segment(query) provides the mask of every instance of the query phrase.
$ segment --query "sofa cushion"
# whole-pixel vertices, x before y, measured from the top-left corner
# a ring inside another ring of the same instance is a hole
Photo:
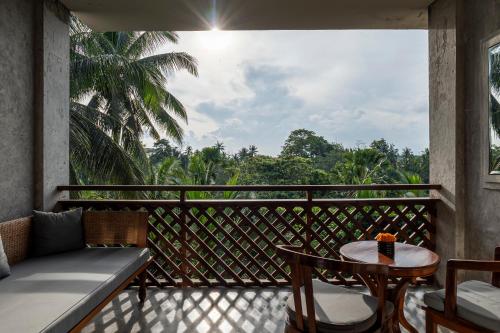
[[[33,211],[33,243],[32,254],[35,256],[41,256],[85,248],[84,234],[82,222],[82,207],[74,210],[57,213]]]
[[[87,248],[80,250],[54,255],[29,259],[11,267],[11,275],[0,281],[0,319],[2,332],[21,332],[25,333],[38,332],[67,332],[72,328],[121,284],[147,261],[149,257],[149,250],[142,248]]]
[[[334,285],[317,280],[313,280],[313,284],[315,311],[318,332],[364,332],[368,330],[376,323],[378,300],[377,298],[354,290]],[[287,311],[289,320],[295,325],[296,315],[293,294],[288,298],[287,305]],[[301,292],[302,307],[304,323],[307,327],[307,310],[305,300],[305,291],[303,286]],[[386,315],[392,314],[394,307],[391,302],[386,302]]]
[[[4,251],[2,239],[1,234],[0,237],[0,279],[1,279],[9,275],[10,273],[10,268],[9,266],[7,257]]]
[[[457,315],[462,318],[482,327],[497,331],[500,327],[500,289],[488,283],[479,281],[471,280],[459,284],[457,288]],[[444,312],[445,289],[442,289],[437,291],[424,294],[424,301],[426,305],[438,311]]]

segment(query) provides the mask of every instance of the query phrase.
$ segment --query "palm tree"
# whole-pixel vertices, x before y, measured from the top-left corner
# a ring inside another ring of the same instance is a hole
[[[155,167],[149,180],[149,184],[154,185],[211,185],[215,183],[214,164],[211,162],[206,163],[199,154],[195,154],[189,161],[187,169],[183,168],[181,162],[178,158],[172,157],[164,159],[157,169]],[[187,191],[186,198],[191,200],[202,199],[213,199],[220,195],[225,199],[233,199],[238,197],[239,193],[235,191],[224,191],[220,193],[201,191]],[[178,193],[164,192],[162,193],[158,192],[148,194],[148,198],[153,199],[168,199],[177,198]],[[237,171],[227,180],[226,185],[238,185],[239,174]]]
[[[224,142],[220,142],[218,140],[214,146],[214,148],[215,148],[221,153],[223,153],[225,149],[225,147],[223,143]]]
[[[403,184],[422,184],[423,182],[422,177],[416,174],[411,173],[402,171],[399,172],[400,178],[400,183]],[[429,191],[425,190],[409,190],[411,191],[407,191],[404,195],[406,197],[423,197],[427,195]]]
[[[250,145],[248,149],[248,155],[251,157],[255,157],[257,155],[258,151],[257,147],[254,145]]]
[[[158,141],[163,133],[180,144],[183,137],[183,132],[178,120],[187,122],[187,112],[181,102],[166,89],[167,79],[170,74],[178,70],[184,69],[197,77],[197,64],[194,58],[183,52],[155,53],[168,43],[178,43],[178,35],[173,32],[93,32],[73,17],[70,29],[71,42],[70,47],[71,65],[70,69],[71,121],[70,152],[73,181],[87,177],[95,181],[113,181],[131,183],[141,183],[149,169],[147,156],[140,140],[145,132]]]

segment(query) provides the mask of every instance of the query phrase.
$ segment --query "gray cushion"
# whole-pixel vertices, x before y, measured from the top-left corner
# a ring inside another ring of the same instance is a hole
[[[317,280],[313,280],[313,286],[315,305],[315,312],[318,331],[327,333],[334,332],[363,332],[368,330],[376,323],[378,299],[355,290],[333,285]],[[292,295],[288,298],[287,305],[287,311],[289,320],[294,324],[296,317],[294,299]],[[307,313],[304,288],[301,289],[302,309],[306,327],[307,325]],[[386,314],[389,315],[393,312],[393,304],[386,301]]]
[[[9,275],[10,273],[10,268],[9,266],[7,257],[4,251],[2,239],[0,234],[0,279],[1,279]]]
[[[458,316],[482,327],[496,331],[500,329],[500,289],[488,283],[479,281],[471,280],[458,285],[457,292],[457,314]],[[424,294],[424,301],[426,305],[438,311],[444,311],[445,290],[443,289],[437,291]]]
[[[82,221],[82,207],[71,211],[56,213],[33,211],[33,243],[32,254],[35,256],[40,256],[74,250],[81,249],[85,247],[84,235]]]
[[[115,289],[147,261],[149,257],[149,250],[141,248],[88,248],[80,250],[54,255],[29,259],[11,267],[11,275],[0,281],[0,332],[21,332],[25,333],[40,332],[67,332],[99,304]]]

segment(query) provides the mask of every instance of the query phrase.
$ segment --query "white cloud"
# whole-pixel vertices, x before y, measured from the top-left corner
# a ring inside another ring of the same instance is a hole
[[[399,147],[408,146],[418,152],[428,146],[428,96],[427,31],[243,31],[238,32],[181,32],[179,45],[167,45],[163,51],[175,50],[188,52],[198,59],[200,76],[196,78],[181,72],[171,78],[168,87],[188,108],[189,124],[186,129],[185,143],[197,148],[223,141],[229,151],[237,151],[240,147],[255,144],[262,153],[277,154],[290,130],[303,127],[313,130],[329,139],[352,146],[361,141],[367,143],[382,136]]]

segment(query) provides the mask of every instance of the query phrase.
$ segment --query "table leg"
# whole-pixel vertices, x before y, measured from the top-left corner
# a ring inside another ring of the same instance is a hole
[[[395,306],[393,318],[393,332],[397,333],[401,332],[400,325],[404,327],[408,332],[413,333],[419,333],[407,320],[404,315],[404,305],[406,293],[408,287],[412,280],[403,278],[396,286],[392,291],[391,299]]]

